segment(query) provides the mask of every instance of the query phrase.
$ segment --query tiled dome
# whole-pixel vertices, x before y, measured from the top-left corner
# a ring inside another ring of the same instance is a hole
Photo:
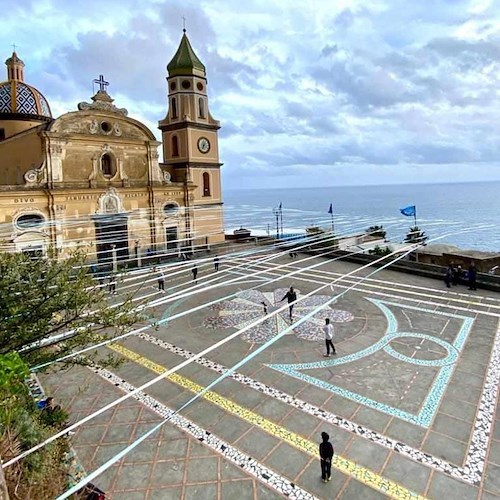
[[[39,117],[52,118],[50,108],[46,99],[37,89],[29,85],[24,82],[24,63],[14,51],[12,56],[6,60],[7,72],[8,80],[0,84],[0,114],[18,114],[38,116]]]
[[[0,83],[0,113],[11,113],[26,114],[42,116],[51,118],[52,117],[49,105],[44,96],[35,88],[21,81],[15,80]]]

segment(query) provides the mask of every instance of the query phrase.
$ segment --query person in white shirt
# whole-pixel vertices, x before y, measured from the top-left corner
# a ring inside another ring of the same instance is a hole
[[[323,329],[325,336],[326,351],[325,357],[329,357],[331,356],[330,351],[330,346],[333,354],[336,354],[335,346],[333,344],[332,339],[333,341],[334,330],[329,318],[325,318],[325,325]]]
[[[158,285],[158,290],[164,292],[165,290],[165,275],[163,271],[164,270],[160,270],[157,275]],[[157,268],[153,269],[157,272]]]

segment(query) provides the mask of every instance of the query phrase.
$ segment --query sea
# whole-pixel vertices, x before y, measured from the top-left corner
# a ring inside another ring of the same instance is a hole
[[[387,232],[386,238],[395,243],[402,242],[410,227],[414,225],[414,218],[402,215],[400,209],[415,204],[417,225],[429,237],[428,244],[445,244],[467,249],[500,252],[500,181],[490,182],[332,187],[261,189],[228,189],[223,191],[225,232],[229,233],[241,227],[252,230],[253,235],[276,234],[277,221],[281,232],[281,217],[283,221],[283,234],[303,233],[307,227],[317,226],[331,230],[332,216],[335,232],[339,234],[352,234],[362,232],[372,225],[382,225]],[[277,210],[281,204],[282,218]],[[331,203],[333,214],[328,213]]]

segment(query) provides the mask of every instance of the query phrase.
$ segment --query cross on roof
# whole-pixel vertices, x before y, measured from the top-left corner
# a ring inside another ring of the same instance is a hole
[[[16,45],[14,44],[12,44],[13,50],[14,53],[16,50]]]
[[[183,23],[183,31],[185,34],[186,30],[186,19],[183,15],[182,17]]]
[[[93,82],[98,84],[100,88],[100,91],[102,91],[106,92],[106,86],[110,85],[109,84],[109,82],[105,81],[103,75],[99,75],[99,79],[94,79]]]

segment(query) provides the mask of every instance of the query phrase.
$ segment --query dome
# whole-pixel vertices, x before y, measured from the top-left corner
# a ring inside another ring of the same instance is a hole
[[[10,115],[17,114],[28,115],[35,118],[52,118],[50,108],[46,99],[37,89],[29,85],[24,82],[24,63],[14,51],[12,56],[5,61],[7,68],[7,74],[8,80],[0,84],[0,114],[6,114]]]
[[[0,113],[35,115],[45,117],[52,118],[50,108],[48,103],[44,96],[35,88],[21,81],[15,80],[0,83]]]

